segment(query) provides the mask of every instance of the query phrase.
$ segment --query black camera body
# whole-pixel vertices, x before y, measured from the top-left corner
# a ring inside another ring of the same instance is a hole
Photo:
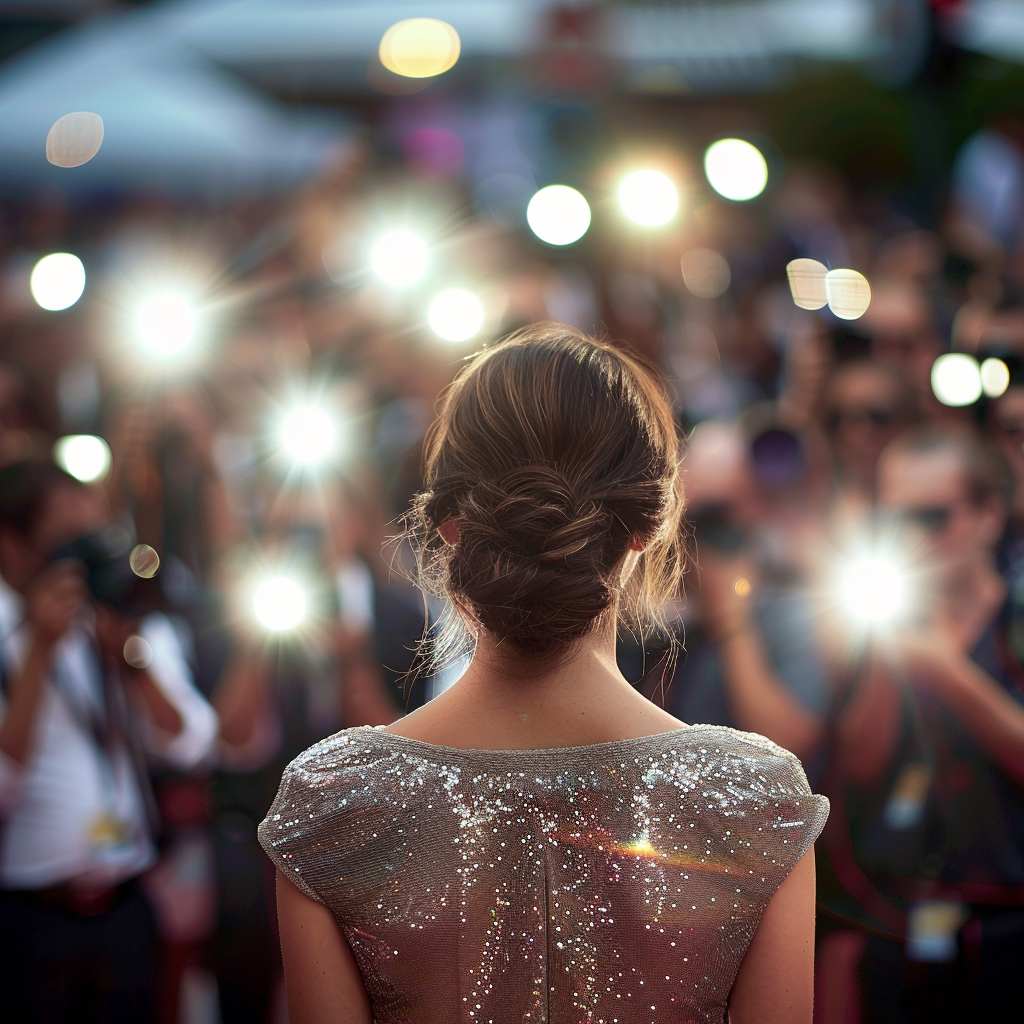
[[[115,526],[111,526],[83,534],[61,545],[50,553],[48,561],[52,563],[67,560],[75,561],[83,567],[85,584],[92,601],[130,618],[138,618],[162,608],[164,604],[161,585],[154,579],[142,579],[134,573],[131,566],[132,539],[125,529]]]
[[[736,520],[729,502],[705,502],[693,507],[688,514],[698,546],[704,546],[721,556],[736,556],[749,550],[751,542],[747,532]]]

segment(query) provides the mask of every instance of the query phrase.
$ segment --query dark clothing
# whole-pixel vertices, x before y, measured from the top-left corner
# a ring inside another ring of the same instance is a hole
[[[836,810],[818,848],[819,933],[853,926],[868,933],[859,971],[864,1022],[960,1021],[972,1017],[1002,1019],[1020,1015],[1019,953],[1024,947],[1024,787],[1013,781],[940,697],[914,679],[899,680],[900,730],[884,775],[866,785],[854,785],[830,772],[823,785]],[[1020,602],[1011,583],[1007,599],[970,653],[970,658],[1016,701],[1024,706],[1024,673],[1012,639],[1022,620]],[[950,917],[930,917],[929,905],[949,907]]]
[[[94,916],[82,915],[42,899],[31,891],[0,891],[0,988],[5,1010],[2,1018],[11,1024],[66,1024],[69,1020],[83,1024],[144,1024],[155,1019],[158,946],[158,932],[155,914],[139,880],[125,884],[110,909]]]
[[[922,962],[907,958],[903,941],[875,933],[869,934],[858,968],[858,984],[862,998],[862,1018],[866,1024],[956,1024],[971,1020],[998,1021],[1017,1019],[1021,1011],[1020,961],[1024,931],[1024,908],[972,907],[970,920],[958,933],[956,958],[947,962]]]
[[[824,663],[815,645],[814,609],[805,589],[797,585],[765,583],[759,586],[753,609],[753,617],[768,663],[788,692],[807,710],[821,718],[826,714],[829,693]],[[733,709],[719,650],[699,622],[686,625],[681,636],[686,648],[680,655],[671,680],[666,680],[665,708],[674,716],[690,724],[713,724],[757,731],[755,725],[740,722]],[[638,680],[645,667],[655,680],[660,679],[661,667],[643,666],[634,648],[620,644],[618,661],[623,672],[630,681]],[[818,758],[811,757],[804,766],[813,785],[819,774]],[[660,700],[660,692],[650,693],[653,699]]]

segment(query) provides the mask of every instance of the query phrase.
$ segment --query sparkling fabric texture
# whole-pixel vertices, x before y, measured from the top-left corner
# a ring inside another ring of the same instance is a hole
[[[376,1024],[419,1024],[449,1022],[580,1024],[673,1024],[725,1020],[729,992],[770,897],[821,832],[829,812],[829,800],[812,792],[798,758],[762,735],[714,725],[692,725],[650,736],[572,747],[493,751],[444,747],[366,726],[348,728],[311,746],[288,766],[258,836],[269,857],[296,886],[328,907],[340,926],[362,973]]]

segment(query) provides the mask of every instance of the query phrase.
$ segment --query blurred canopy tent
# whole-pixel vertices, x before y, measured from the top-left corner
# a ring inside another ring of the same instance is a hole
[[[382,33],[398,19],[426,16],[449,21],[459,32],[463,53],[445,81],[491,85],[515,74],[546,76],[551,84],[587,89],[596,83],[636,92],[755,92],[777,86],[804,62],[845,61],[877,67],[908,64],[894,59],[908,40],[884,37],[886,4],[873,0],[829,0],[826,18],[819,0],[689,0],[603,4],[545,0],[349,0],[340,3],[324,0],[170,0],[159,5],[85,21],[24,52],[0,70],[0,119],[5,146],[0,181],[9,191],[46,189],[156,188],[173,193],[225,194],[232,191],[284,187],[307,178],[352,136],[351,123],[337,116],[278,106],[259,90],[304,95],[376,94],[402,84],[380,68],[377,53]],[[960,43],[983,52],[1024,53],[1024,5],[1014,0],[981,0],[953,8]],[[104,143],[96,158],[71,172],[50,166],[43,155],[47,131],[56,119],[70,111],[95,111],[104,119]],[[903,35],[918,36],[920,18],[897,18]],[[409,88],[430,88],[422,79]]]
[[[182,39],[205,55],[266,85],[286,89],[293,84],[365,92],[372,90],[371,74],[378,69],[378,49],[383,34],[394,22],[408,18],[427,17],[450,22],[460,34],[461,54],[456,70],[482,65],[493,71],[494,62],[517,61],[529,54],[544,28],[544,13],[557,5],[550,0],[440,0],[434,3],[411,0],[349,0],[341,4],[322,0],[252,0],[243,4],[233,0],[185,0],[175,5],[176,29]]]
[[[781,0],[638,0],[604,3],[570,0],[352,0],[341,3],[321,0],[247,0],[184,0],[168,6],[181,39],[212,59],[269,88],[375,92],[378,44],[386,28],[402,18],[429,17],[449,21],[461,35],[462,55],[449,76],[455,79],[479,73],[492,80],[497,69],[524,70],[533,58],[556,55],[562,62],[590,61],[622,86],[640,91],[755,91],[775,86],[802,62],[861,62],[880,69],[895,59],[908,60],[908,47],[920,46],[930,0]],[[976,0],[970,3],[947,3],[952,32],[964,46],[1012,59],[1024,56],[1024,5],[1017,0]]]
[[[479,71],[492,76],[498,66],[521,70],[531,58],[554,51],[567,61],[587,57],[633,86],[692,89],[763,89],[785,73],[792,57],[857,59],[872,49],[873,5],[865,0],[830,0],[829,18],[821,18],[819,0],[683,0],[671,3],[598,4],[549,0],[376,0],[350,0],[344,3],[302,0],[286,4],[265,0],[240,4],[235,0],[186,0],[176,6],[180,36],[202,53],[266,86],[285,90],[295,87],[370,92],[381,36],[392,23],[403,18],[430,17],[449,21],[461,35],[462,55],[451,75],[456,78]]]
[[[97,19],[65,32],[13,60],[0,73],[0,128],[4,141],[4,159],[0,165],[0,182],[11,191],[37,191],[50,185],[63,189],[156,188],[171,193],[219,193],[286,186],[309,177],[351,133],[342,120],[282,109],[190,51],[173,33],[174,12],[160,8],[125,16]],[[92,111],[104,118],[103,146],[93,161],[69,171],[49,165],[44,154],[47,134],[54,121],[72,111]]]

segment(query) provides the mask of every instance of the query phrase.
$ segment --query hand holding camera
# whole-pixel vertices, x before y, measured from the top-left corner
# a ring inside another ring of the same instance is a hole
[[[86,588],[80,567],[75,562],[61,561],[49,566],[34,582],[27,596],[26,617],[32,633],[33,641],[49,649],[55,646],[67,631],[80,611],[86,598]]]

